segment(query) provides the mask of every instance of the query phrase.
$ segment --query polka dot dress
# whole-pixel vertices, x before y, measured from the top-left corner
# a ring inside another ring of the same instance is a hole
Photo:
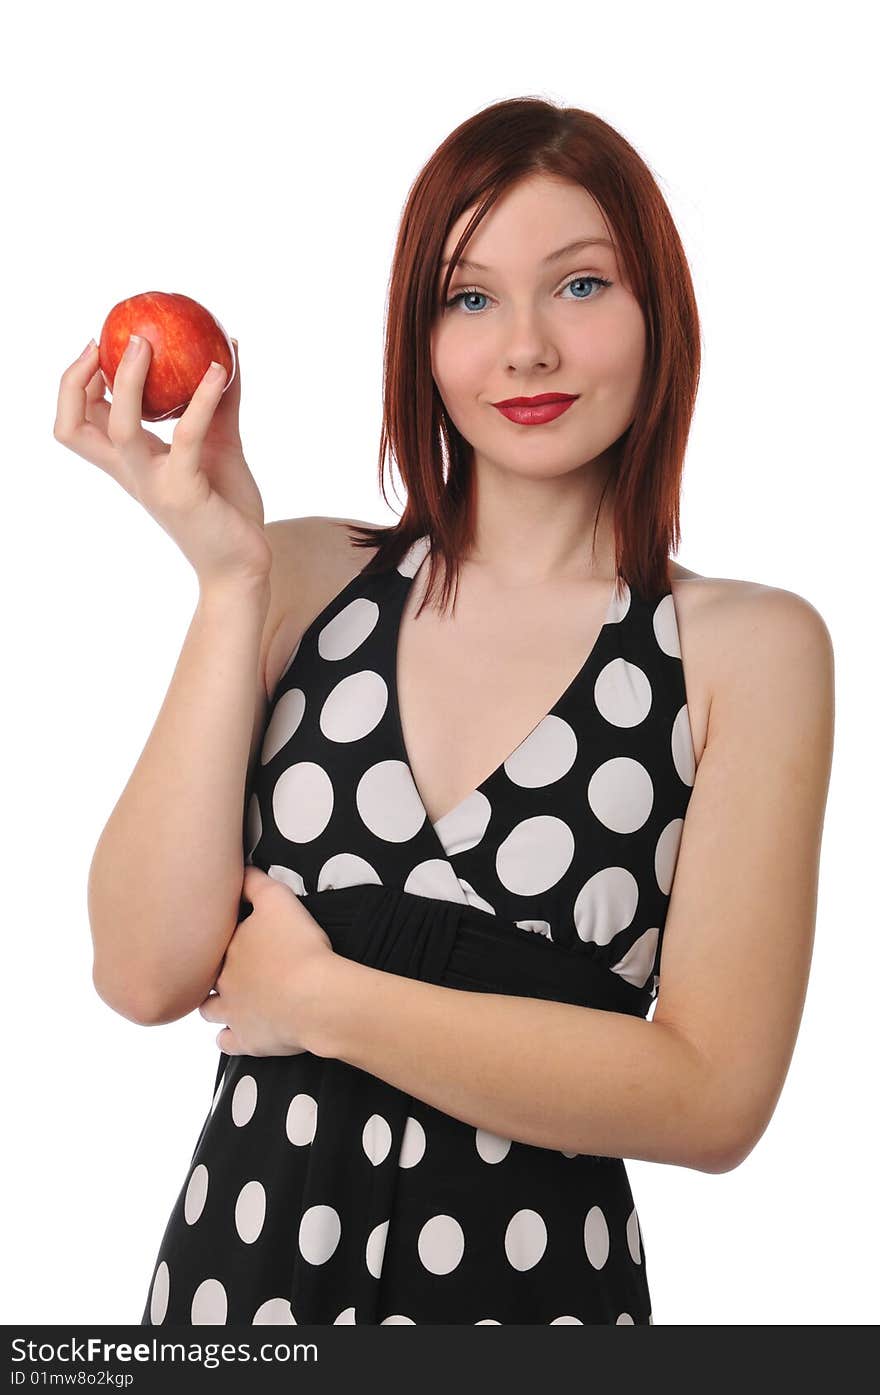
[[[426,814],[407,759],[396,690],[397,640],[404,602],[430,544],[423,536],[391,572],[353,578],[303,633],[276,687],[245,808],[246,858],[289,886],[327,932],[335,951],[378,968],[456,989],[545,998],[646,1017],[658,990],[663,928],[695,765],[672,593],[647,601],[624,584],[612,595],[598,639],[580,670],[550,711],[482,783],[434,825]],[[344,1062],[303,1053],[286,1057],[220,1056],[213,1097],[162,1240],[147,1295],[142,1324],[650,1324],[652,1320],[643,1237],[623,1160],[525,1144],[458,1120]]]

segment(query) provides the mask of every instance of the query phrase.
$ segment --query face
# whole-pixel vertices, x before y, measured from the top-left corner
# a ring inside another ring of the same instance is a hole
[[[473,447],[476,468],[490,465],[532,477],[548,477],[613,458],[611,448],[632,422],[644,362],[645,326],[641,308],[625,280],[613,248],[599,243],[551,257],[568,244],[587,238],[613,238],[597,203],[581,186],[545,174],[523,180],[494,205],[464,249],[464,258],[485,268],[456,267],[445,303],[438,307],[431,337],[432,372],[440,395],[459,432]],[[521,424],[507,418],[492,404],[513,397],[530,397],[553,392],[576,395],[576,399],[561,415],[540,424]],[[447,262],[473,210],[466,209],[450,230],[441,259]],[[446,267],[441,267],[435,292],[438,297]]]

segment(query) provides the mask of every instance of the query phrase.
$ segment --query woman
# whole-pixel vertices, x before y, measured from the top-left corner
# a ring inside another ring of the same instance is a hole
[[[63,376],[56,436],[121,479],[179,543],[200,577],[200,604],[157,728],[97,848],[89,887],[97,987],[109,1003],[141,1022],[169,1021],[195,1008],[222,1029],[215,1094],[158,1252],[143,1323],[651,1323],[645,1247],[623,1160],[625,1156],[723,1172],[745,1158],[770,1120],[793,1050],[807,981],[832,733],[832,652],[824,622],[802,598],[767,586],[700,577],[674,564],[681,469],[699,373],[699,324],[686,260],[663,197],[638,153],[596,116],[529,98],[499,103],[468,120],[441,145],[414,184],[403,216],[391,284],[382,451],[392,448],[409,494],[399,525],[381,529],[310,518],[263,527],[262,504],[237,437],[238,386],[204,380],[160,461],[139,417],[149,349],[123,363],[108,406],[90,352]],[[552,395],[552,407],[504,405]]]

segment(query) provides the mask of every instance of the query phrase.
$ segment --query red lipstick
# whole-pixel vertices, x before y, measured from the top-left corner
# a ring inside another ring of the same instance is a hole
[[[546,393],[531,397],[516,397],[492,404],[506,417],[517,424],[529,425],[549,422],[562,414],[576,399],[576,395],[557,393]]]

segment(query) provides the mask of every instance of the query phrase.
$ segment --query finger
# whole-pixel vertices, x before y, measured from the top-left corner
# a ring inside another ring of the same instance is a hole
[[[253,901],[254,895],[265,889],[268,884],[274,884],[275,880],[254,863],[245,866],[242,888],[244,894],[248,900]]]
[[[92,461],[105,470],[110,471],[115,457],[113,445],[104,432],[90,421],[86,414],[90,391],[94,393],[96,380],[104,381],[97,366],[97,347],[93,342],[82,355],[69,365],[62,375],[58,397],[54,432],[55,438],[79,454]]]
[[[228,387],[223,391],[217,406],[215,415],[218,422],[228,432],[237,427],[237,423],[240,406],[241,390],[240,370],[239,365],[240,359],[237,340],[231,339],[234,348],[232,374]]]
[[[218,370],[212,364],[202,377],[188,405],[178,421],[172,436],[172,450],[177,468],[181,474],[194,477],[199,474],[202,448],[206,434],[213,418],[226,381],[226,374],[222,366]]]
[[[112,387],[112,399],[107,426],[109,438],[133,468],[146,468],[152,459],[149,445],[142,426],[143,410],[143,389],[152,356],[152,347],[146,338],[132,336],[118,364]]]
[[[92,404],[97,401],[106,400],[106,383],[102,372],[98,368],[86,385],[86,397],[89,404]]]

